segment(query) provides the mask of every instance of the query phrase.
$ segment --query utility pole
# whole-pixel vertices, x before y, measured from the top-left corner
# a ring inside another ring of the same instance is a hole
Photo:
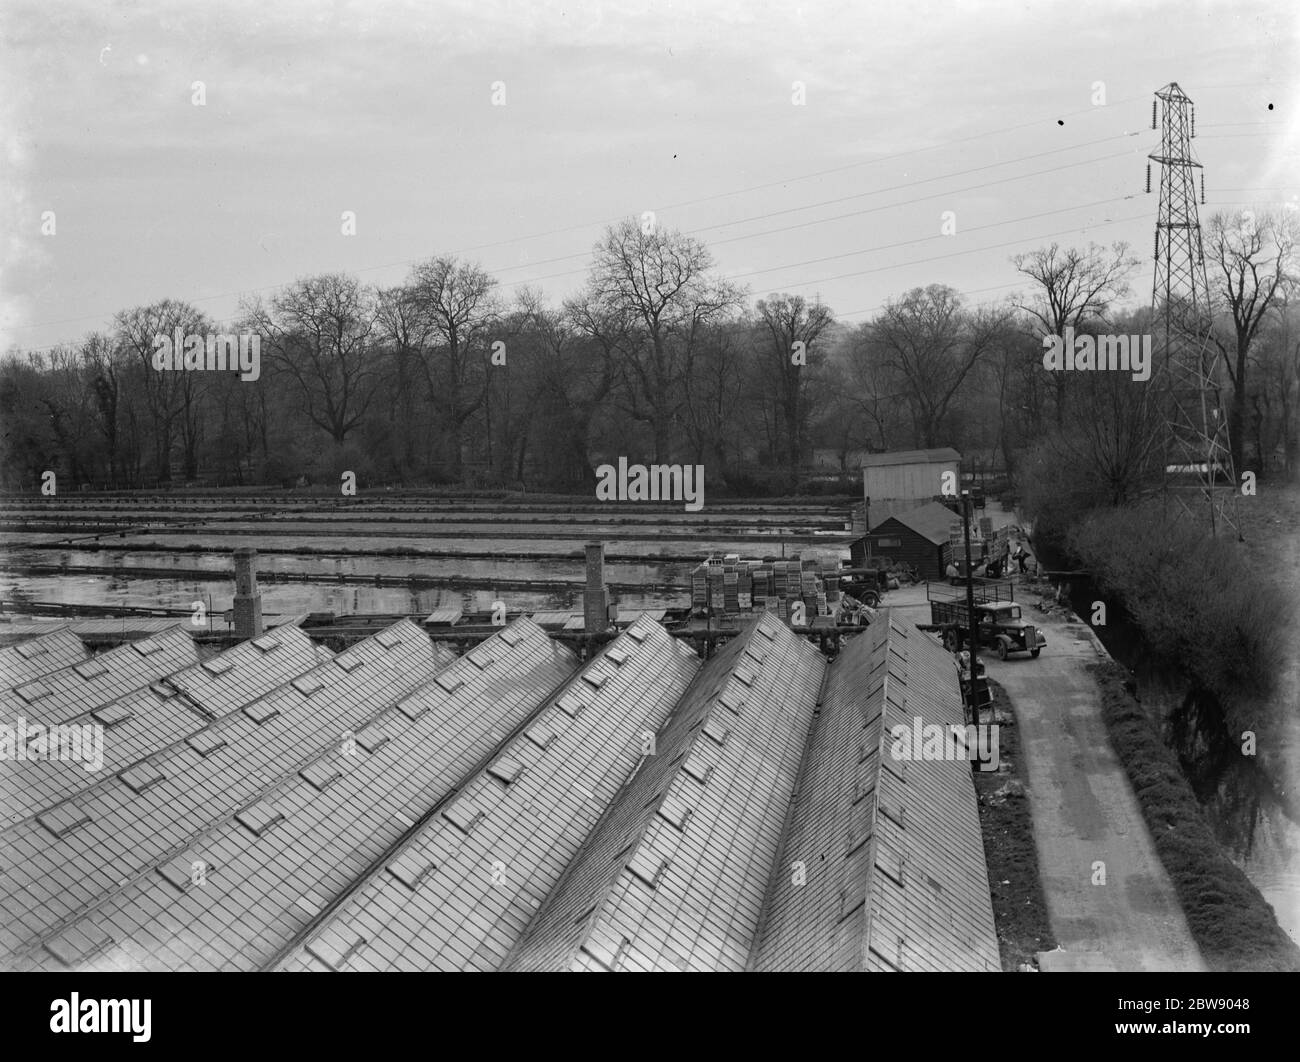
[[[969,638],[968,645],[970,668],[967,696],[972,720],[977,726],[980,722],[976,688],[978,633],[978,626],[974,602],[973,574],[970,539],[970,525],[972,501],[969,489],[961,492],[966,572],[966,596],[968,612]]]

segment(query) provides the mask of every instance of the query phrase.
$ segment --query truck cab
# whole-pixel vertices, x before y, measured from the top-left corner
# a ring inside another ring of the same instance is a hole
[[[1009,653],[1027,651],[1032,658],[1037,658],[1046,643],[1046,638],[1035,626],[1023,619],[1020,605],[1014,602],[982,602],[976,605],[980,645],[995,648],[1000,659],[1005,660]]]
[[[1014,600],[1014,585],[1005,581],[984,581],[973,589],[976,628],[979,646],[993,648],[1004,661],[1012,652],[1025,652],[1037,659],[1047,640],[1034,625],[1023,618],[1020,604]],[[931,623],[918,627],[938,633],[948,651],[958,651],[969,638],[970,617],[964,587],[930,582],[926,588],[931,610]]]

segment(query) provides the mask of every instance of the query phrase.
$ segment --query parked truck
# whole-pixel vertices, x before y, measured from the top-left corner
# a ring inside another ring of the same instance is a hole
[[[1034,625],[1023,618],[1019,604],[1014,601],[1014,585],[1008,581],[981,581],[974,591],[977,632],[980,647],[992,648],[1003,661],[1013,652],[1028,652],[1031,658],[1037,658],[1046,643],[1046,638]],[[969,639],[970,619],[966,596],[966,587],[937,583],[927,583],[927,598],[930,604],[931,620],[929,624],[917,624],[920,629],[938,633],[947,649],[953,653],[962,649]]]

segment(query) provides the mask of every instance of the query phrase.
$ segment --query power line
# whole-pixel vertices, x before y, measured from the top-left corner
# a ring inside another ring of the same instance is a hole
[[[1037,119],[940,143],[888,154],[869,159],[733,190],[668,204],[657,209],[667,210],[705,203],[842,172],[944,148],[994,137],[1002,134],[1040,125],[1051,119]],[[1126,133],[1038,153],[1013,160],[1007,160],[891,187],[763,214],[688,231],[688,234],[722,228],[845,201],[864,196],[948,179],[968,173],[981,171],[1130,136],[1136,133]],[[863,214],[972,190],[1035,175],[1022,175],[893,204],[825,219],[818,219],[776,229],[733,237],[713,242],[720,244],[755,238]],[[563,233],[588,229],[600,224],[610,224],[622,220],[622,216],[598,222],[588,222],[495,242],[469,246],[448,253],[453,256],[491,247],[504,246]],[[8,326],[12,330],[37,328],[99,320],[112,316],[115,310],[75,318]],[[293,282],[284,283],[196,297],[185,301],[200,302],[282,289]],[[1138,100],[1142,96],[1132,96],[1101,106],[1092,106],[1061,114],[1065,117],[1088,114]],[[501,272],[582,257],[590,253],[586,251],[536,262],[504,267],[489,272]],[[425,260],[420,257],[372,266],[362,267],[347,271],[356,274],[376,271]],[[524,285],[575,274],[583,270],[573,270],[511,283],[504,286],[517,288]],[[1205,86],[1219,88],[1248,87],[1273,84],[1266,81]],[[1205,138],[1201,139],[1228,139],[1253,137],[1265,134],[1242,134]],[[1222,123],[1214,127],[1242,126],[1271,124],[1262,122]],[[1116,158],[1128,153],[1117,153],[1094,161]],[[43,347],[30,350],[48,350],[54,347]],[[1054,169],[1068,169],[1074,166],[1063,166]]]

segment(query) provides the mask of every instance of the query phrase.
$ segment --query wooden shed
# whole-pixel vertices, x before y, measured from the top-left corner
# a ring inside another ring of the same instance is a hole
[[[942,579],[947,562],[950,527],[956,518],[950,510],[941,504],[932,502],[883,519],[865,536],[852,544],[851,551],[854,566],[866,566],[869,552],[875,565],[898,561],[914,566],[920,578],[930,580]]]

